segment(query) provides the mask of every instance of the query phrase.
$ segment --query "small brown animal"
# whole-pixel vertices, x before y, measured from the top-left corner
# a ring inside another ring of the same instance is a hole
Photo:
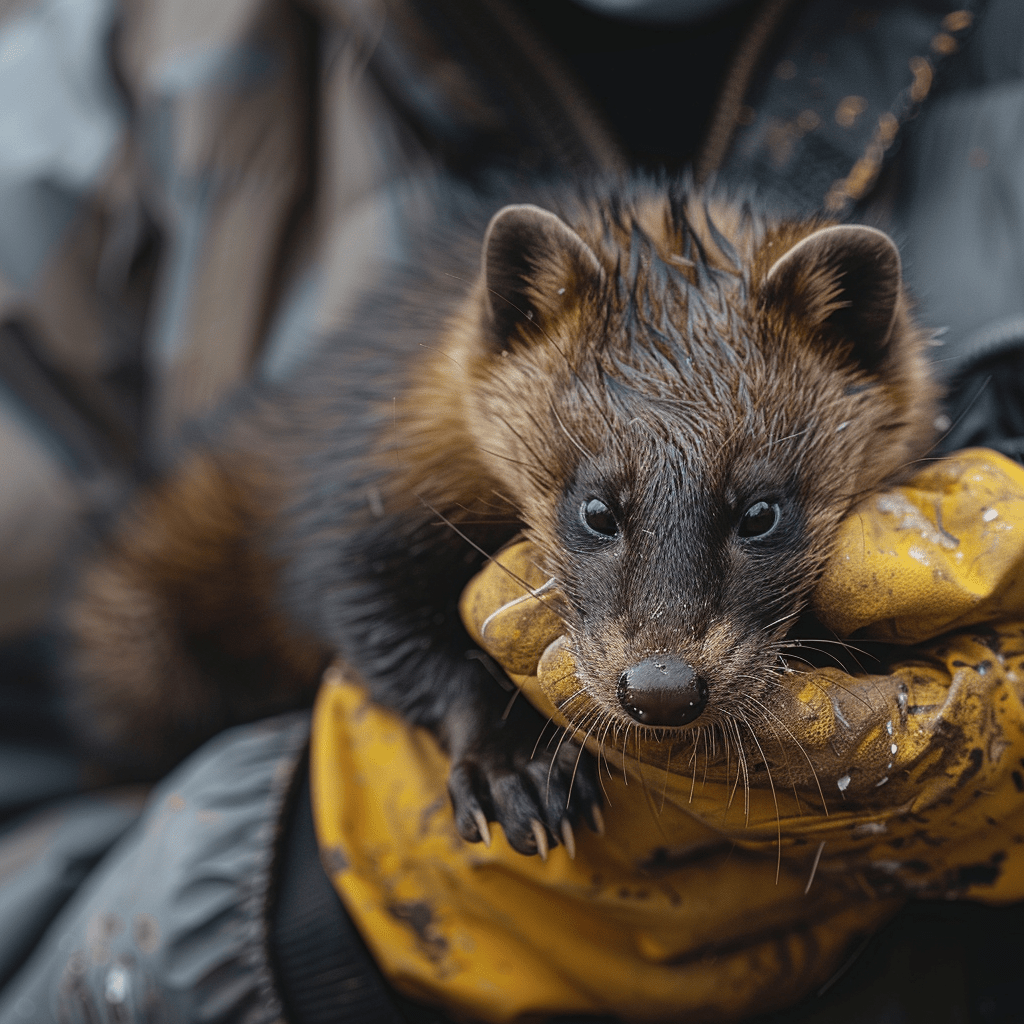
[[[598,826],[599,789],[593,763],[570,742],[533,751],[544,722],[522,699],[513,704],[482,663],[457,615],[458,596],[485,556],[521,532],[532,538],[566,600],[567,628],[582,682],[610,720],[683,730],[768,701],[779,670],[777,646],[799,616],[830,551],[837,524],[859,497],[903,476],[930,442],[936,393],[901,283],[899,253],[886,235],[867,227],[772,218],[750,203],[698,192],[686,183],[630,179],[533,189],[524,204],[439,186],[435,226],[363,307],[361,314],[286,385],[251,388],[176,468],[128,509],[84,569],[67,614],[70,671],[82,723],[106,746],[164,766],[213,730],[299,700],[335,651],[359,671],[374,699],[433,731],[452,757],[450,788],[458,831],[473,842],[497,819],[514,847],[527,854],[559,840],[566,823],[583,817]]]

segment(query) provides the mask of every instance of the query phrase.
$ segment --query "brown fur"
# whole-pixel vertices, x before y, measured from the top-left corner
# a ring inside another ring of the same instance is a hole
[[[103,556],[88,563],[65,613],[65,624],[75,639],[73,667],[77,681],[93,684],[71,694],[78,729],[115,762],[144,763],[153,770],[163,770],[201,739],[228,725],[292,706],[307,696],[327,661],[328,651],[288,621],[276,605],[277,568],[253,539],[281,509],[280,482],[275,487],[237,453],[229,474],[212,453],[199,452],[138,500],[105,543]]]
[[[600,797],[593,769],[570,741],[531,757],[542,722],[519,700],[506,720],[507,696],[466,652],[472,647],[455,611],[461,589],[488,552],[525,530],[567,599],[567,627],[583,683],[610,725],[631,722],[620,693],[624,672],[654,655],[680,658],[708,687],[700,724],[761,721],[779,670],[778,650],[828,556],[837,524],[860,496],[902,477],[929,442],[935,397],[891,242],[867,230],[828,230],[829,222],[773,220],[744,203],[694,193],[684,184],[629,181],[535,190],[531,205],[503,209],[495,199],[457,194],[413,258],[367,304],[357,323],[284,388],[253,391],[223,438],[199,449],[125,515],[83,576],[69,615],[72,675],[95,730],[113,745],[160,748],[164,761],[225,721],[284,705],[313,684],[327,652],[340,651],[362,675],[374,697],[435,732],[452,755],[451,791],[459,830],[467,840],[483,838],[482,820],[499,820],[516,849],[535,852],[539,819],[550,841]],[[780,525],[770,538],[750,538],[737,531],[746,509],[763,498],[776,503]],[[582,510],[591,497],[605,501],[617,517],[615,537],[589,533]]]
[[[647,657],[668,652],[681,657],[708,681],[713,696],[702,725],[756,702],[771,706],[779,661],[773,645],[786,636],[827,558],[839,521],[859,497],[905,477],[931,441],[937,394],[924,357],[926,337],[910,318],[908,299],[899,289],[889,353],[876,368],[851,362],[842,332],[829,329],[827,319],[852,301],[828,267],[805,266],[775,301],[766,302],[768,271],[800,242],[830,225],[825,221],[744,223],[734,206],[710,204],[691,196],[685,218],[706,254],[706,265],[726,273],[713,310],[727,329],[724,339],[707,325],[687,340],[704,373],[696,386],[682,385],[668,361],[654,365],[643,355],[645,400],[631,405],[628,418],[610,397],[607,380],[616,374],[609,352],[628,364],[631,357],[609,340],[608,322],[622,321],[630,299],[595,301],[567,271],[536,288],[550,299],[553,282],[568,283],[567,299],[518,329],[533,342],[497,362],[479,343],[479,293],[448,337],[448,360],[437,363],[451,391],[439,402],[448,410],[460,403],[479,466],[459,471],[463,478],[491,479],[519,510],[551,576],[567,591],[574,611],[572,643],[584,685],[613,719],[625,718],[615,690],[622,673]],[[594,589],[609,586],[609,576],[568,551],[556,496],[567,489],[580,463],[609,450],[630,467],[630,486],[665,485],[665,466],[646,463],[647,450],[665,445],[678,448],[677,462],[699,476],[705,504],[727,496],[747,474],[792,478],[806,517],[798,551],[787,559],[786,572],[773,579],[732,563],[733,590],[746,603],[758,601],[757,585],[789,588],[767,632],[721,607],[707,607],[688,617],[670,606],[685,597],[699,606],[712,581],[682,587],[659,534],[680,521],[669,508],[648,507],[649,527],[630,538],[629,570],[614,579],[629,596],[610,615],[595,614]],[[662,195],[644,196],[636,217],[655,258],[675,266],[686,241],[666,213]],[[599,261],[606,280],[615,277],[632,243],[623,231],[610,233],[599,209],[572,225]],[[687,322],[687,297],[661,290],[649,317]],[[631,283],[635,294],[651,286],[642,268]],[[738,268],[720,249],[721,237],[737,252]],[[697,270],[682,268],[692,286],[698,285]],[[736,350],[744,352],[742,368],[735,364]]]

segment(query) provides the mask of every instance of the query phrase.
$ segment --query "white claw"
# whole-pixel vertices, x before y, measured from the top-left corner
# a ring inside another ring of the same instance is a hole
[[[591,805],[591,815],[597,834],[604,835],[605,831],[605,824],[602,811],[599,805],[595,803]]]
[[[481,838],[485,846],[489,848],[491,844],[491,837],[487,821],[483,813],[480,809],[473,810],[473,816],[475,821]]]
[[[547,834],[543,825],[536,819],[531,819],[531,827],[536,843],[538,853],[543,861],[547,860],[549,848]]]
[[[576,847],[574,833],[570,821],[563,817],[560,827],[562,842],[570,859],[574,859],[576,854]]]

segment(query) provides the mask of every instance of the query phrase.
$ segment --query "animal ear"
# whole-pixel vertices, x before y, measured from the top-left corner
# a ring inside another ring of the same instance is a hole
[[[795,245],[770,268],[763,284],[762,306],[798,318],[809,326],[823,330],[827,341],[850,346],[851,358],[868,371],[876,370],[888,357],[901,294],[901,260],[896,246],[886,234],[869,226],[827,226],[815,232]]]
[[[542,336],[542,332],[522,333],[520,328],[529,324],[540,326],[576,304],[603,279],[603,272],[595,253],[572,228],[554,214],[534,205],[508,205],[493,216],[485,234],[482,261],[485,314],[496,344],[504,349],[518,331],[520,337]]]

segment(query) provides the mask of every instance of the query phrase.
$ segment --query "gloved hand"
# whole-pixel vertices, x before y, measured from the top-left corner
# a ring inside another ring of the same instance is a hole
[[[807,860],[810,845],[818,871],[855,873],[867,888],[878,893],[914,892],[931,896],[964,895],[993,902],[1024,899],[1024,790],[1024,469],[997,453],[975,448],[929,465],[908,484],[865,500],[843,523],[833,558],[812,596],[813,611],[838,636],[888,641],[907,646],[887,675],[851,675],[829,668],[781,676],[786,689],[771,712],[778,722],[773,735],[750,737],[743,751],[716,749],[703,732],[692,729],[651,740],[630,729],[585,742],[616,777],[639,781],[636,794],[653,791],[664,806],[695,818],[745,847]],[[579,688],[562,619],[545,602],[558,598],[531,545],[523,541],[508,548],[467,587],[461,608],[470,631],[538,708],[562,725],[584,720],[588,695]],[[670,829],[671,816],[662,811],[657,828]],[[538,601],[518,580],[544,593]]]

